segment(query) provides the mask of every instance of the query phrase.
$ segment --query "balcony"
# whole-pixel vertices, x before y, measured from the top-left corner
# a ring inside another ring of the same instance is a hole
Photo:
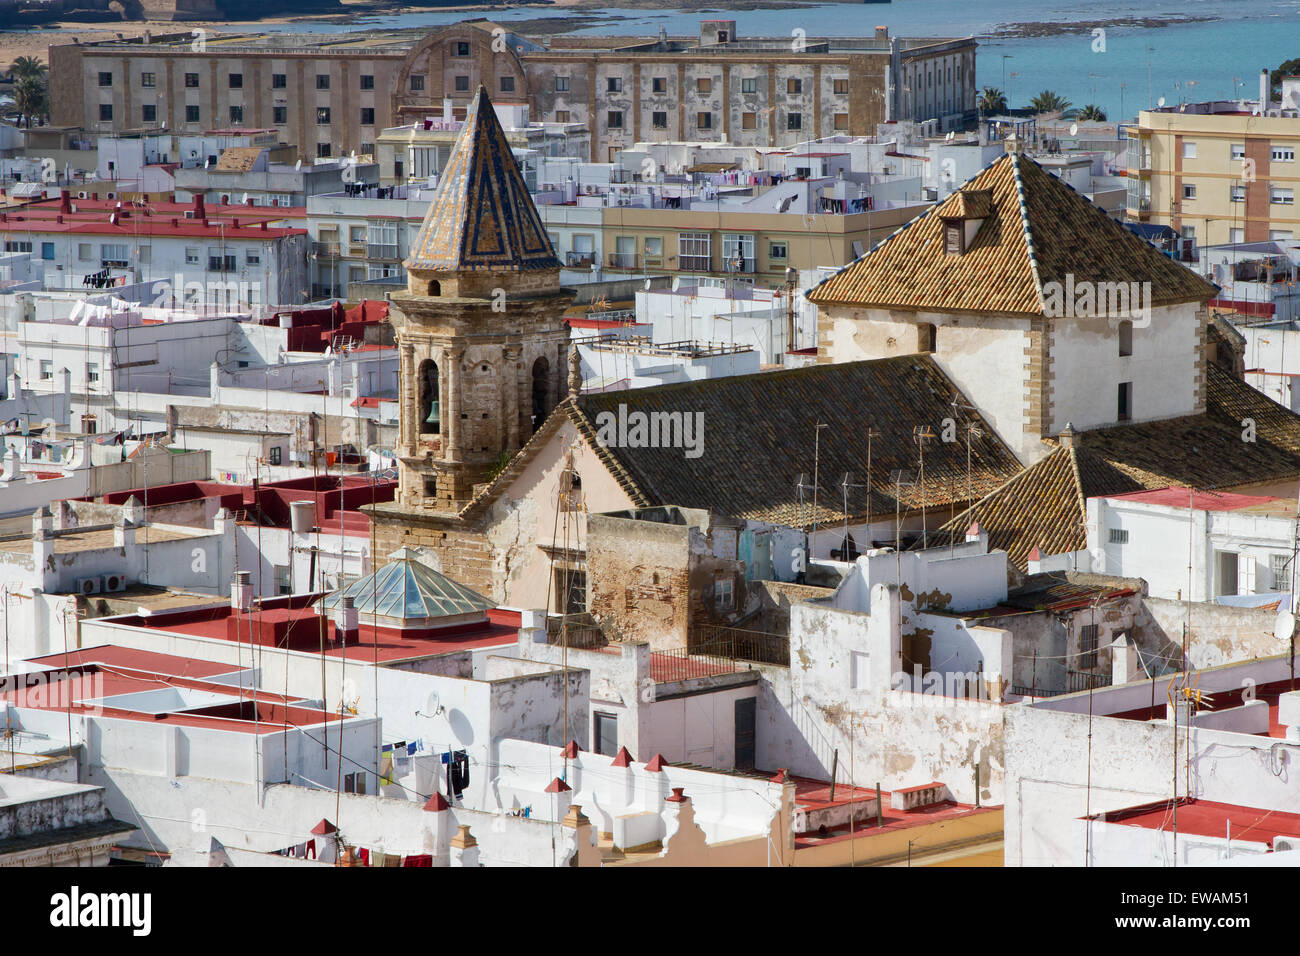
[[[399,248],[397,244],[376,243],[368,243],[366,246],[366,258],[371,259],[391,260],[395,261],[400,258],[399,252]]]
[[[311,253],[320,258],[336,258],[340,256],[340,244],[336,241],[312,241]]]
[[[634,269],[638,268],[638,256],[633,253],[609,253],[609,267],[619,269]]]
[[[566,254],[566,265],[571,268],[588,268],[595,262],[595,252],[587,251],[589,252],[570,252]]]
[[[711,256],[704,256],[682,255],[679,258],[679,271],[690,272],[708,272],[712,271]]]
[[[741,274],[749,274],[755,272],[755,260],[752,258],[744,258],[736,257],[724,260],[724,270],[726,273]]]

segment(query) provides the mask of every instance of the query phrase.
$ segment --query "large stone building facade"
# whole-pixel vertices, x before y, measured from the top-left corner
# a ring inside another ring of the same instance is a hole
[[[532,121],[588,126],[592,161],[607,161],[612,152],[640,141],[697,140],[759,146],[788,145],[837,133],[872,135],[877,123],[893,119],[933,120],[939,132],[964,126],[976,119],[975,40],[890,37],[884,27],[864,38],[738,38],[735,21],[704,21],[699,37],[555,37],[541,43],[484,20],[446,26],[414,39],[404,33],[210,36],[200,31],[50,47],[52,123],[97,132],[166,128],[181,132],[233,127],[276,129],[308,157],[371,152],[381,130],[442,114],[444,100],[463,118],[480,83],[499,99],[529,104]]]

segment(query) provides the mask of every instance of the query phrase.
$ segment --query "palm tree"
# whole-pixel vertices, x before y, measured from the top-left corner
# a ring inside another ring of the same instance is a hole
[[[1031,98],[1030,107],[1036,113],[1060,113],[1064,119],[1070,111],[1071,103],[1053,91],[1045,90]]]
[[[999,89],[992,87],[984,87],[981,92],[978,99],[978,108],[982,114],[1000,113],[1005,111],[1007,107],[1006,95]]]
[[[15,83],[13,91],[14,102],[21,116],[25,118],[27,128],[30,129],[32,119],[47,116],[49,109],[49,102],[48,95],[43,82],[34,77],[23,77]]]
[[[1089,104],[1077,111],[1076,119],[1090,121],[1105,122],[1107,118],[1105,113],[1100,107],[1095,104]]]
[[[25,56],[20,56],[10,65],[10,71],[15,81],[26,78],[32,78],[43,81],[47,68],[37,57]]]

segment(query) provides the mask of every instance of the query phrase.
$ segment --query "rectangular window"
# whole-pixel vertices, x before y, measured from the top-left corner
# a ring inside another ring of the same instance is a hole
[[[745,112],[741,114],[742,130],[751,130],[756,129],[756,113],[752,112]]]
[[[1183,159],[1192,159],[1196,158],[1197,152],[1197,144],[1194,142],[1185,142],[1183,144]]]
[[[849,92],[849,79],[835,79],[833,82],[833,92],[837,95],[847,95]]]
[[[1291,565],[1292,555],[1287,553],[1275,553],[1269,555],[1269,562],[1272,585],[1271,590],[1275,592],[1285,592],[1290,590],[1291,584]]]
[[[375,78],[373,74],[361,74],[359,77],[359,89],[363,91],[371,91],[375,89]]]
[[[330,158],[332,153],[331,144],[326,142],[327,143],[318,143],[316,151],[318,158]]]
[[[607,126],[611,129],[622,129],[623,125],[623,115],[622,111],[608,111],[607,116]]]
[[[365,126],[373,126],[375,123],[375,113],[374,108],[365,107],[360,109],[360,125]]]
[[[316,121],[317,125],[329,125],[330,123],[331,112],[329,107],[318,107],[316,111]]]
[[[466,57],[470,56],[470,43],[466,41],[456,41],[454,44],[453,55],[459,57]]]
[[[469,75],[458,75],[454,77],[454,89],[458,92],[464,92],[469,90]]]
[[[200,123],[200,107],[196,105],[187,105],[185,109],[185,122],[188,124],[196,124]]]
[[[111,121],[113,117],[113,109],[111,104],[99,104],[99,117],[100,121]]]
[[[130,258],[129,245],[125,243],[103,243],[101,247],[101,266],[107,268],[113,267],[118,268],[127,268],[130,264]]]
[[[741,93],[757,93],[757,78],[743,78],[741,82]]]
[[[555,78],[555,92],[568,92],[570,89],[570,76],[557,76]]]
[[[712,86],[712,82],[711,78],[699,78],[697,81],[697,93],[702,95],[711,93]]]
[[[606,91],[614,93],[622,91],[622,81],[621,77],[607,77]]]
[[[241,73],[232,73],[228,75],[228,84],[230,89],[243,89],[243,78]]]
[[[617,716],[610,714],[597,712],[593,714],[595,751],[598,755],[615,756],[618,750]]]
[[[786,261],[788,254],[788,248],[787,243],[783,241],[779,242],[769,242],[769,250],[768,255],[769,259],[773,260]]]
[[[720,577],[715,580],[714,592],[715,604],[715,610],[720,612],[732,609],[734,605],[734,581],[729,577]]]
[[[52,380],[53,364],[52,360],[40,360],[40,368],[39,375],[41,380]]]
[[[932,323],[920,323],[918,326],[918,352],[923,353],[935,353],[937,344],[937,327]]]
[[[287,107],[281,106],[275,106],[273,109],[273,125],[287,125]]]
[[[1294,190],[1277,187],[1270,187],[1270,204],[1292,205],[1294,202]]]
[[[244,116],[243,107],[241,106],[232,105],[229,109],[230,121],[234,125],[242,124]]]
[[[1118,389],[1117,408],[1117,417],[1119,421],[1131,420],[1133,408],[1133,384],[1129,382],[1119,383]]]
[[[261,265],[260,251],[254,250],[250,250],[246,252],[246,264],[250,266]]]
[[[560,123],[570,123],[570,112],[567,110],[557,110],[555,113],[555,122]]]
[[[1244,144],[1231,144],[1230,149],[1230,156],[1232,160],[1241,160],[1245,158],[1245,148]]]
[[[269,449],[268,458],[269,464],[274,465],[280,465],[282,462],[282,446],[276,445],[278,446],[273,446]]]
[[[792,95],[798,95],[802,93],[802,80],[798,78],[789,78],[787,81],[787,94]]]
[[[287,89],[287,74],[279,73],[273,73],[271,79],[271,85],[273,89]]]
[[[1230,185],[1230,202],[1244,202],[1246,197],[1246,185]]]
[[[330,76],[327,74],[316,74],[316,90],[330,90]]]
[[[1111,544],[1123,545],[1128,543],[1129,539],[1129,533],[1128,529],[1113,528],[1109,529],[1108,542]]]
[[[706,232],[685,232],[679,234],[679,267],[681,271],[701,271],[706,272],[711,270],[711,234]]]
[[[98,83],[99,87],[112,87],[113,77],[111,72],[98,72]]]
[[[833,128],[836,130],[845,130],[848,126],[848,113],[835,113],[833,116]]]
[[[141,72],[141,87],[146,88],[156,88],[156,74],[153,72]]]
[[[425,88],[425,76],[412,74],[409,78],[409,90],[413,92],[422,92]]]
[[[512,76],[501,76],[499,79],[499,87],[501,92],[514,92],[515,88],[515,78]]]
[[[78,261],[90,261],[93,257],[93,245],[90,243],[78,243]]]
[[[1126,320],[1119,322],[1118,333],[1118,353],[1120,357],[1127,357],[1132,355],[1133,347],[1133,322]]]
[[[755,270],[754,249],[754,235],[746,233],[722,233],[722,251],[724,262],[724,268],[727,272],[740,273],[751,273]]]
[[[141,109],[142,111],[142,122],[148,124],[156,122],[156,106],[152,104],[144,104]]]
[[[662,237],[646,237],[644,240],[644,252],[647,257],[661,257],[663,254],[663,241]]]
[[[1284,147],[1274,146],[1271,150],[1271,158],[1272,162],[1294,162],[1295,158],[1295,150],[1291,147]]]
[[[668,125],[667,116],[667,111],[656,111],[652,113],[652,129],[666,130]]]
[[[55,244],[52,242],[41,242],[41,258],[46,261],[53,261],[55,257]]]
[[[802,129],[802,117],[801,113],[787,113],[787,130],[796,131]]]
[[[352,794],[365,795],[367,791],[366,788],[366,780],[367,774],[363,770],[353,773],[344,774],[344,792]],[[286,591],[284,593],[290,593]]]
[[[94,384],[99,382],[100,378],[99,365],[94,363],[89,363],[86,367],[86,379],[89,384]]]
[[[661,94],[666,93],[667,83],[667,79],[664,77],[654,77],[652,80],[652,92],[656,94]]]
[[[200,263],[200,250],[196,247],[185,247],[185,262],[189,265],[196,265]]]
[[[1196,199],[1197,189],[1196,184],[1187,183],[1182,186],[1182,194],[1184,199]]]
[[[1097,667],[1098,625],[1094,624],[1081,625],[1079,640],[1079,668],[1084,669],[1091,669]]]
[[[709,112],[699,112],[697,115],[697,128],[704,130],[712,129],[712,114]]]
[[[184,73],[184,86],[191,89],[198,88],[200,84],[199,79],[199,73]]]

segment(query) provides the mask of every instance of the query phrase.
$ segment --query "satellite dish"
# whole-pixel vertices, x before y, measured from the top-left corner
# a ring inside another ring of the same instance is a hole
[[[1166,101],[1164,97],[1160,97],[1157,101],[1157,107],[1163,107]]]
[[[1078,123],[1072,123],[1070,127],[1070,132],[1071,136],[1076,136],[1078,132]]]
[[[1286,642],[1291,640],[1295,633],[1296,627],[1296,619],[1294,614],[1286,609],[1281,609],[1274,620],[1273,635],[1280,641]]]
[[[437,691],[433,691],[429,695],[426,702],[426,708],[425,712],[427,716],[439,716],[443,711],[440,700],[440,695]]]
[[[950,142],[955,138],[955,131],[950,130],[945,137],[945,141]]]

